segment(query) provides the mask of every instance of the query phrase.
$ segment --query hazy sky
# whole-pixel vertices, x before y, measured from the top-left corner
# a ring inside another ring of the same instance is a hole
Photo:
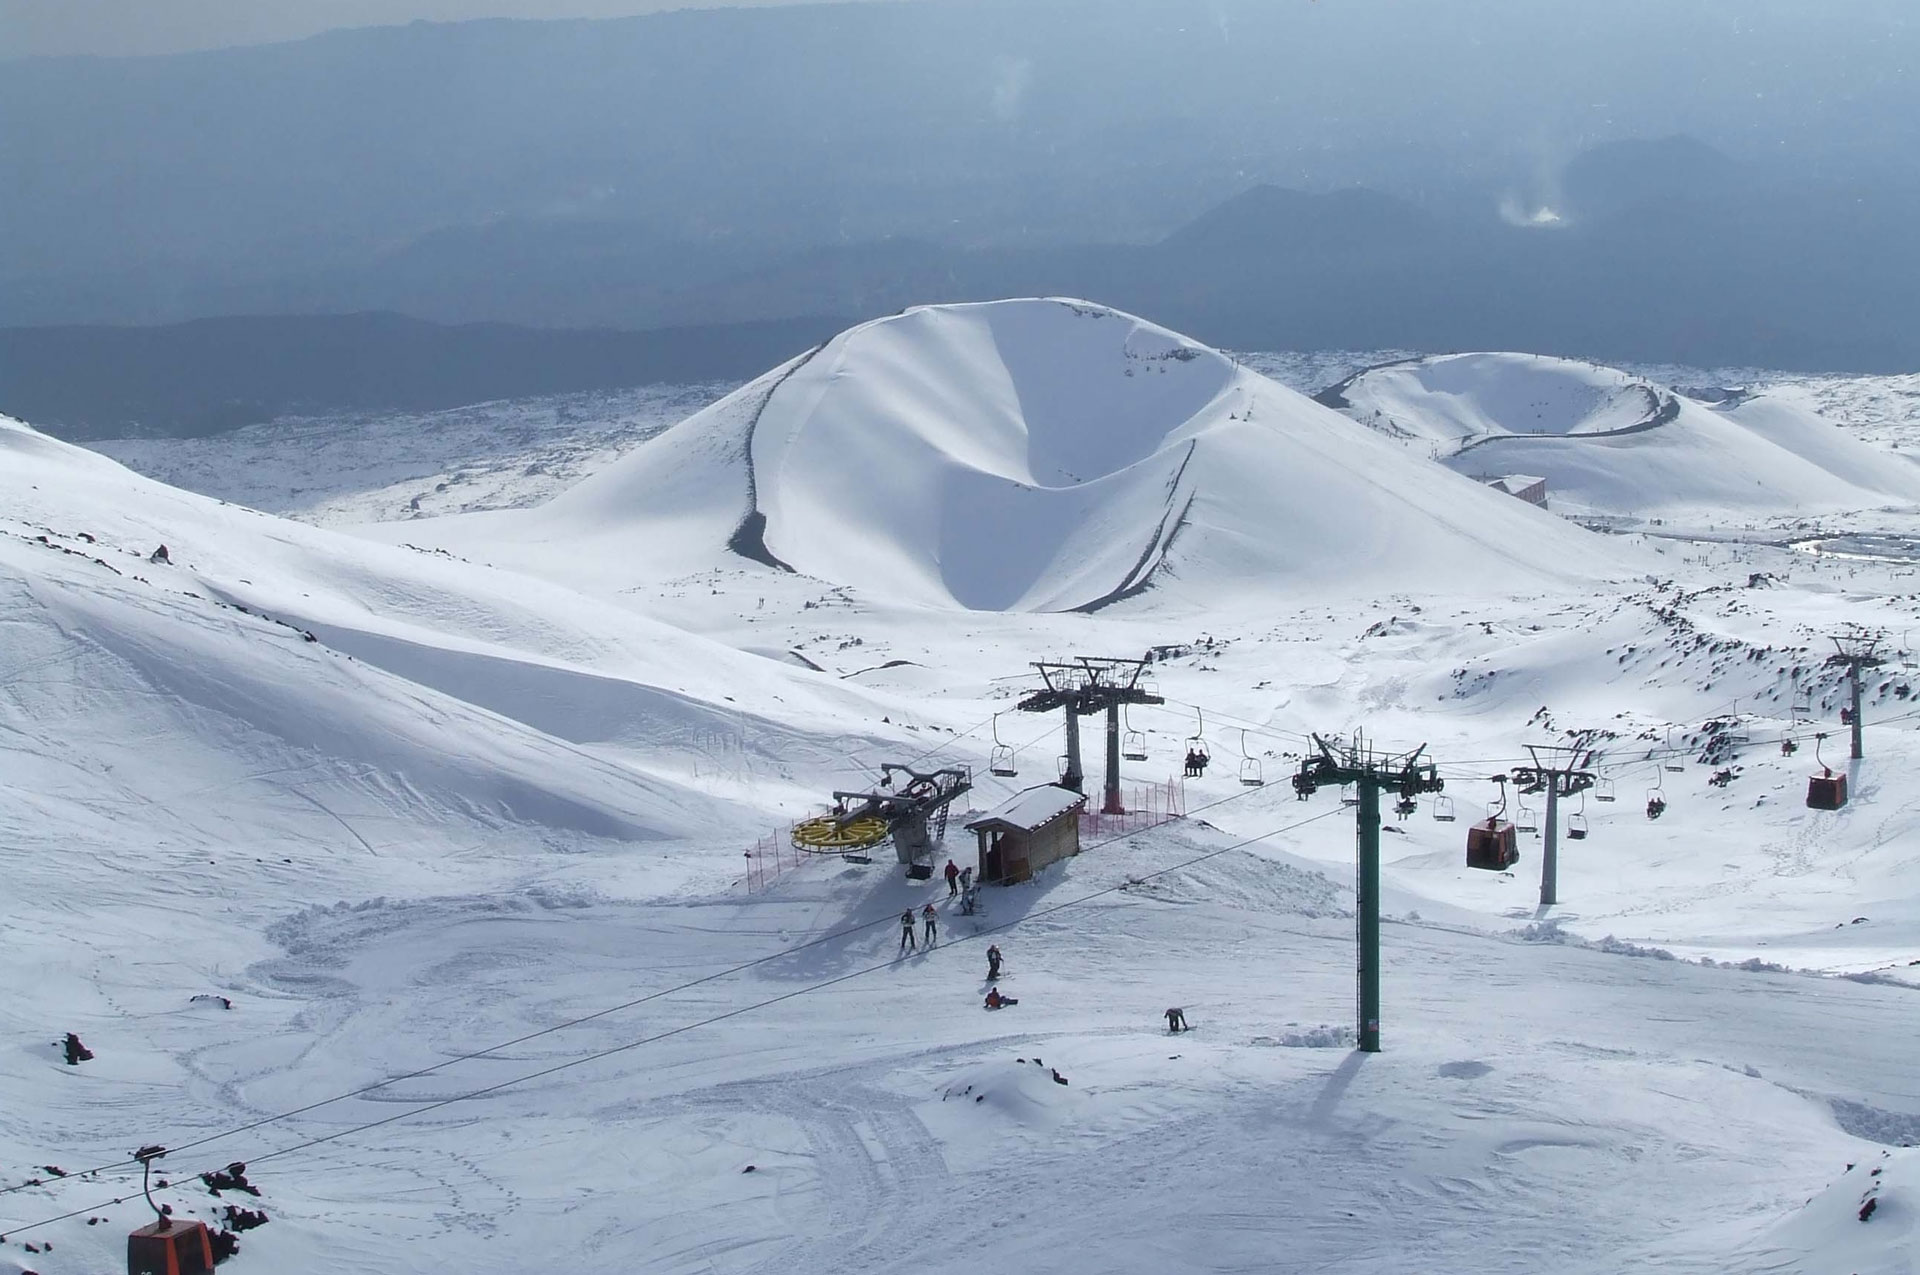
[[[418,19],[449,21],[487,17],[561,18],[622,16],[663,10],[795,3],[800,0],[0,0],[0,58],[41,55],[162,53],[302,38],[328,29],[402,23]]]

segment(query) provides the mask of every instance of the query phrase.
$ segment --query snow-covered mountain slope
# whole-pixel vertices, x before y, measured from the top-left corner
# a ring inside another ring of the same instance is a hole
[[[1764,395],[1721,412],[1622,371],[1590,364],[1523,354],[1492,353],[1412,359],[1365,371],[1322,393],[1322,401],[1471,477],[1523,473],[1546,477],[1552,507],[1574,513],[1644,517],[1801,515],[1920,500],[1920,470],[1907,460],[1850,436],[1803,408]]]
[[[1051,611],[1094,608],[1146,589],[1203,605],[1242,585],[1357,591],[1445,587],[1500,571],[1543,582],[1624,570],[1621,549],[1426,464],[1322,407],[1178,335],[1113,310],[1057,299],[922,308],[859,326],[713,405],[539,509],[416,522],[383,531],[608,593],[748,558],[897,601],[986,610]]]
[[[80,685],[101,684],[88,694],[14,705],[37,739],[67,735],[76,756],[131,740],[167,743],[131,755],[158,768],[152,791],[166,793],[167,756],[211,749],[188,770],[221,774],[268,773],[278,793],[302,760],[426,802],[568,834],[680,839],[741,821],[725,801],[684,788],[700,771],[749,770],[748,751],[772,774],[844,764],[847,729],[857,735],[899,705],[786,662],[752,655],[538,581],[411,548],[385,546],[223,504],[145,480],[102,457],[0,420],[0,535],[20,650],[49,661],[102,662]],[[46,723],[133,709],[163,718],[88,731]],[[147,560],[164,543],[168,562]]]

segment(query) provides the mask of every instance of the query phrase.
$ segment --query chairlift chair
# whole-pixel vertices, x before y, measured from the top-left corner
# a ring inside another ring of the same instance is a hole
[[[1194,778],[1202,777],[1211,759],[1204,737],[1204,715],[1202,710],[1196,708],[1198,723],[1195,735],[1187,738],[1185,742],[1185,777]]]
[[[1654,787],[1647,790],[1646,817],[1650,820],[1656,820],[1666,812],[1667,804],[1664,794],[1662,776],[1657,768],[1655,772],[1656,783]]]
[[[1352,807],[1358,805],[1359,799],[1355,784],[1342,784],[1340,790],[1340,799],[1343,806]]]
[[[1431,816],[1435,821],[1444,822],[1452,822],[1457,821],[1452,798],[1442,795],[1434,797]]]
[[[1417,812],[1418,806],[1414,798],[1408,795],[1402,795],[1395,804],[1394,811],[1398,819],[1404,820]]]
[[[997,713],[993,721],[994,744],[990,753],[989,773],[997,777],[1014,777],[1018,774],[1013,749],[1001,741],[997,731]]]
[[[1257,787],[1265,785],[1260,762],[1247,752],[1245,744],[1245,732],[1244,727],[1241,732],[1240,750],[1242,757],[1239,775],[1240,783],[1249,787]]]
[[[1611,803],[1616,800],[1616,792],[1614,780],[1602,777],[1597,781],[1594,791],[1594,796],[1597,801]]]
[[[1674,749],[1673,730],[1669,728],[1666,738],[1666,745],[1667,757],[1665,763],[1665,769],[1670,772],[1678,773],[1686,771],[1686,763],[1684,754]]]
[[[1523,801],[1518,804],[1515,823],[1518,830],[1523,833],[1533,834],[1539,832],[1539,827],[1537,811]]]
[[[1131,728],[1130,717],[1126,722],[1126,726],[1121,747],[1121,754],[1126,760],[1139,761],[1149,760],[1145,733]]]
[[[1579,808],[1568,816],[1566,834],[1569,840],[1585,840],[1589,834],[1589,824],[1584,812],[1586,794],[1582,793]]]

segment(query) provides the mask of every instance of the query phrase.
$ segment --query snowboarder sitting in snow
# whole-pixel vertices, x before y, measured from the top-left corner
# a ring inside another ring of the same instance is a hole
[[[996,1010],[1005,1006],[1018,1005],[1018,999],[1002,996],[996,987],[989,991],[985,999],[984,1007],[989,1010]]]
[[[959,892],[959,880],[961,872],[956,863],[950,859],[947,864],[944,871],[945,878],[949,887],[949,898],[955,897]]]
[[[1178,1007],[1172,1007],[1165,1010],[1165,1016],[1168,1022],[1169,1032],[1175,1034],[1188,1030],[1183,1009]]]
[[[988,981],[992,982],[998,979],[1000,975],[1002,962],[1002,955],[997,945],[990,945],[987,950],[988,972]]]
[[[909,908],[901,913],[901,941],[899,950],[903,954],[908,951],[916,948],[913,911]]]
[[[933,904],[929,903],[924,906],[922,913],[924,924],[924,941],[926,946],[932,947],[937,939],[937,914]]]

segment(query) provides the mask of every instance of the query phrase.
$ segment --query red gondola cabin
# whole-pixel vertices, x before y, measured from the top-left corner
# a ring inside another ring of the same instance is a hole
[[[1846,805],[1848,798],[1846,776],[1828,771],[1810,778],[1806,804],[1809,809],[1835,811]]]
[[[1466,865],[1471,868],[1503,872],[1518,862],[1517,833],[1514,824],[1491,817],[1470,827],[1468,831]]]
[[[127,1275],[203,1275],[215,1269],[210,1233],[204,1223],[164,1218],[130,1233],[127,1246]]]

